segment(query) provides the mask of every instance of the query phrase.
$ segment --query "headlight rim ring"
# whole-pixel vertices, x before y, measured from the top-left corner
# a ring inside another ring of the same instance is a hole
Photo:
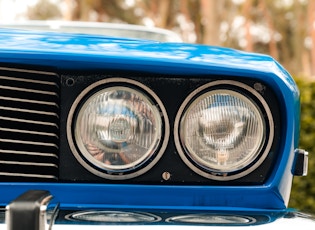
[[[263,96],[253,88],[246,84],[242,82],[231,80],[214,80],[203,85],[192,91],[185,99],[180,106],[178,110],[175,118],[174,127],[174,139],[176,148],[180,157],[185,164],[193,171],[203,177],[209,179],[217,181],[227,181],[239,179],[249,174],[259,167],[264,161],[268,155],[269,151],[272,147],[275,133],[273,116],[269,106]],[[263,109],[262,113],[266,114],[265,122],[268,130],[266,134],[266,137],[264,145],[261,151],[251,164],[248,164],[252,167],[244,167],[244,169],[231,173],[224,173],[213,171],[208,170],[203,167],[199,166],[189,155],[190,154],[186,152],[181,140],[180,128],[182,119],[187,109],[194,100],[205,93],[205,92],[217,89],[227,89],[223,87],[220,88],[221,85],[229,86],[234,90],[237,88],[243,91],[249,92],[260,104],[259,109]]]
[[[169,120],[167,112],[162,102],[155,92],[141,82],[127,78],[122,78],[112,77],[96,81],[87,87],[77,96],[72,104],[68,114],[66,129],[68,143],[72,154],[81,165],[90,172],[95,175],[102,178],[112,180],[125,180],[137,177],[147,172],[159,161],[168,145],[170,134]],[[96,93],[108,87],[112,87],[117,86],[129,87],[134,90],[153,100],[155,106],[160,114],[161,123],[161,138],[155,153],[141,165],[135,169],[122,172],[115,172],[98,167],[85,158],[84,154],[82,154],[77,145],[75,138],[74,126],[80,109],[89,98]]]

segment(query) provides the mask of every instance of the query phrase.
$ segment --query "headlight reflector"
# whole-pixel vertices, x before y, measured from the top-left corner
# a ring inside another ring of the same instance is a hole
[[[196,99],[185,112],[182,122],[181,132],[180,133],[185,147],[188,151],[192,159],[205,167],[221,172],[227,172],[239,170],[255,159],[265,138],[265,134],[264,129],[265,125],[260,112],[254,104],[248,99],[242,95],[233,91],[223,90],[215,90],[207,93]]]
[[[165,123],[160,114],[160,108],[165,112],[163,106],[153,92],[146,88],[150,93],[149,95],[135,88],[127,86],[113,86],[112,85],[101,89],[87,98],[79,109],[75,120],[73,132],[76,145],[79,151],[75,151],[75,155],[80,162],[83,165],[92,172],[100,176],[111,179],[126,179],[134,177],[143,173],[153,166],[162,153],[161,146],[164,146],[168,137],[164,138],[165,133]],[[133,84],[135,82],[130,80]]]
[[[177,137],[176,145],[182,159],[196,172],[206,177],[218,180],[226,180],[235,179],[243,176],[250,165],[261,156],[261,151],[266,141],[266,136],[267,124],[259,106],[251,99],[236,90],[217,87],[213,89],[204,87],[206,90],[199,89],[189,96],[183,104],[177,117],[175,127],[175,138]],[[256,92],[254,92],[259,98],[263,100]],[[248,173],[253,170],[254,166],[247,172]],[[249,88],[245,85],[241,84],[244,88]],[[259,160],[262,161],[266,154]]]

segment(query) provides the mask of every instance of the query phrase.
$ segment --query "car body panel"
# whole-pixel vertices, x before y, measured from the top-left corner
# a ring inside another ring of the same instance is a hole
[[[224,79],[225,76],[231,76],[235,79],[255,79],[266,84],[273,89],[278,98],[281,106],[280,111],[284,113],[283,127],[283,136],[280,146],[278,159],[275,163],[274,170],[263,184],[251,185],[165,185],[85,183],[5,182],[0,182],[0,206],[4,207],[23,192],[30,190],[49,190],[60,204],[60,209],[78,209],[87,210],[91,209],[106,210],[110,209],[129,210],[139,209],[152,210],[179,210],[187,212],[212,212],[217,211],[231,213],[235,215],[241,211],[257,212],[273,212],[281,216],[279,220],[271,221],[268,226],[292,226],[309,221],[299,217],[288,220],[282,217],[288,212],[287,207],[289,199],[295,164],[295,150],[298,146],[300,110],[299,91],[294,81],[287,71],[271,57],[264,55],[247,53],[231,49],[199,45],[176,43],[163,43],[154,41],[104,37],[96,35],[69,34],[46,32],[36,32],[5,29],[0,29],[0,70],[37,66],[41,70],[59,74],[74,71],[90,72],[125,71],[130,71],[142,73],[161,74],[171,77],[180,75],[185,78],[206,78],[210,75]],[[85,225],[61,225],[53,229],[87,228]],[[109,225],[108,229],[118,229],[127,226],[115,226]],[[143,228],[147,226],[128,225],[128,228]],[[267,226],[263,224],[254,226],[259,229]],[[179,227],[171,225],[162,226],[168,228]],[[93,225],[93,229],[105,226]],[[150,225],[150,228],[160,227],[157,225]],[[179,226],[184,229],[192,226]],[[208,226],[196,226],[203,229]]]
[[[15,63],[44,66],[61,69],[76,69],[79,65],[81,70],[89,70],[93,69],[104,70],[108,69],[131,70],[158,73],[166,73],[172,75],[179,74],[188,76],[193,74],[201,76],[208,74],[241,76],[245,78],[254,76],[270,84],[283,100],[283,110],[287,111],[286,136],[283,152],[284,156],[279,164],[279,168],[264,186],[245,188],[247,187],[236,187],[230,188],[199,186],[190,188],[188,197],[186,197],[185,187],[180,186],[175,188],[166,186],[157,186],[154,191],[150,192],[146,199],[142,195],[138,196],[139,191],[151,190],[151,186],[132,186],[128,187],[130,193],[134,194],[134,203],[142,202],[157,206],[155,196],[162,194],[173,194],[171,198],[165,201],[165,205],[179,205],[208,206],[212,204],[220,206],[227,204],[231,207],[237,207],[247,203],[252,208],[259,207],[283,209],[287,206],[291,183],[294,154],[294,150],[298,141],[299,119],[299,92],[289,74],[282,69],[278,63],[266,55],[250,54],[230,49],[205,46],[201,45],[179,44],[106,38],[98,36],[78,35],[64,35],[51,33],[11,32],[4,30],[0,39],[1,63]],[[93,199],[105,191],[114,194],[124,190],[124,185],[91,185],[95,195],[82,202],[95,203]],[[54,190],[60,186],[63,196],[67,196],[65,191],[75,188],[77,192],[85,192],[85,185],[50,184],[46,185],[28,185],[26,187],[45,187]],[[8,189],[7,196],[25,186],[17,184],[12,185],[12,192],[9,184],[0,184]],[[70,190],[69,197],[70,202],[72,194]],[[188,203],[181,202],[182,198]],[[173,192],[176,188],[178,192]]]

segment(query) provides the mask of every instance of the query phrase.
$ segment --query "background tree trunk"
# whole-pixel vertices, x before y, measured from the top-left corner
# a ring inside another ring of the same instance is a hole
[[[201,23],[203,27],[203,38],[202,42],[203,44],[214,45],[220,45],[220,39],[219,41],[220,33],[220,22],[218,17],[219,13],[219,7],[218,7],[221,1],[213,0],[201,0],[200,8],[201,16]]]
[[[308,21],[309,29],[309,34],[311,41],[311,47],[310,51],[311,55],[310,54],[311,60],[311,76],[314,76],[315,74],[315,1],[311,1],[309,2],[308,13],[308,17],[309,23]]]
[[[279,55],[277,45],[277,43],[275,39],[275,29],[273,19],[270,12],[268,8],[267,9],[266,1],[261,1],[260,6],[261,10],[266,21],[266,25],[268,26],[269,34],[270,32],[269,50],[270,55],[276,59],[277,60],[279,60]]]
[[[245,51],[252,52],[254,51],[253,42],[251,31],[252,20],[251,17],[252,4],[252,0],[246,0],[243,6],[243,10],[242,14],[245,18],[245,38],[246,42]]]

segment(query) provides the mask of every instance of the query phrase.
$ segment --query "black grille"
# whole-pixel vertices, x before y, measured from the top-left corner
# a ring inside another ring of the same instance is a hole
[[[20,181],[57,180],[58,176],[59,129],[59,79],[58,75],[49,72],[28,70],[0,67],[0,181]]]

